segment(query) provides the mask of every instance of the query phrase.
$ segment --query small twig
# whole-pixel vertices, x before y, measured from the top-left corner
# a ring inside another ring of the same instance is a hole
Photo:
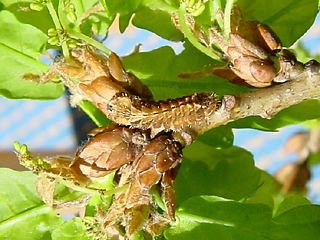
[[[181,31],[184,35],[192,44],[195,47],[200,51],[213,59],[219,61],[221,61],[220,56],[221,55],[214,50],[215,49],[210,49],[200,43],[197,37],[195,36],[194,35],[187,23],[186,14],[185,4],[183,3],[181,3],[180,8],[177,13],[178,17],[178,20],[180,25]]]
[[[212,7],[213,13],[211,13],[215,15],[213,15],[214,17],[210,20],[212,21],[216,20],[218,25],[221,28],[219,29],[223,29],[223,15],[221,1],[219,0],[215,0],[217,1],[210,1],[211,5],[212,3]]]
[[[231,32],[231,17],[234,4],[237,1],[235,0],[227,0],[225,9],[224,14],[224,21],[223,19],[224,27],[223,25],[224,31],[224,37],[228,39]]]
[[[75,31],[70,29],[68,32],[71,38],[72,37],[76,39],[80,39],[84,41],[88,44],[100,50],[109,55],[111,54],[111,50],[110,50],[105,46],[101,43],[90,37],[85,35],[80,32]]]

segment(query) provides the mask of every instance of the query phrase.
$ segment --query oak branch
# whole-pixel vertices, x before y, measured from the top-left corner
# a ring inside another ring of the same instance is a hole
[[[279,112],[284,109],[308,99],[320,98],[320,65],[316,61],[312,61],[307,63],[301,73],[288,81],[266,88],[259,89],[253,92],[240,94],[234,97],[230,96],[224,97],[224,101],[225,107],[218,112],[214,112],[208,119],[206,126],[198,130],[198,133],[202,133],[212,128],[220,126],[239,119],[251,116],[258,116],[269,119],[271,118]]]

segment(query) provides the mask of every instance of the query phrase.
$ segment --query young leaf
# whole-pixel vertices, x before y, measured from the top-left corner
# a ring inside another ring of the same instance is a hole
[[[75,0],[71,0],[69,4],[65,4],[64,9],[64,13],[71,15],[72,12],[74,12],[74,21],[69,22],[71,28],[78,28],[80,25],[81,32],[89,36],[96,35],[104,36],[107,32],[114,19],[115,15],[108,14],[100,3],[96,0],[85,0],[87,1],[81,0],[82,1]],[[69,21],[73,19],[69,19]]]
[[[79,218],[74,218],[70,220],[65,222],[53,230],[52,235],[52,240],[89,240],[89,239],[85,231],[84,225],[83,224]]]
[[[23,79],[24,76],[30,74],[36,74],[40,75],[49,68],[38,60],[42,49],[47,39],[46,35],[36,28],[30,25],[20,23],[13,14],[7,11],[1,11],[0,14],[0,66],[1,70],[0,75],[0,94],[9,98],[22,98],[45,99],[50,99],[59,97],[63,92],[63,86],[60,84],[49,83],[45,84],[40,84],[29,80]]]

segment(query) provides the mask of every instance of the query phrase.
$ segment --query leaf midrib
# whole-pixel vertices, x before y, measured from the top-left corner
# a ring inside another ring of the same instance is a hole
[[[25,221],[29,218],[31,217],[40,215],[48,213],[52,210],[50,207],[44,204],[42,204],[28,209],[5,220],[1,222],[0,223],[0,232],[16,223],[21,221]]]

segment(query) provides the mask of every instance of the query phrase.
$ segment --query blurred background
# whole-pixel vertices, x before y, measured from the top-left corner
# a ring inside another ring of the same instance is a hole
[[[71,109],[68,103],[68,98],[66,95],[58,99],[49,101],[29,100],[11,100],[0,97],[0,167],[8,167],[16,169],[23,169],[18,163],[13,150],[12,143],[16,140],[27,145],[33,152],[43,156],[66,155],[72,155],[79,144],[86,139],[86,134],[90,129],[94,128],[94,124],[79,109]],[[305,144],[310,140],[312,144],[319,139],[319,135],[313,135],[312,142],[309,137],[311,136],[304,126],[300,125],[295,125],[283,128],[276,132],[266,132],[249,129],[234,129],[235,137],[234,144],[251,151],[258,167],[267,170],[270,174],[275,174],[290,163],[303,163],[303,159],[307,157],[311,150],[306,148]],[[147,31],[130,27],[123,33],[120,33],[116,27],[112,27],[108,37],[104,42],[107,47],[121,56],[129,54],[132,52],[137,44],[142,44],[139,51],[148,51],[166,45],[171,46],[178,54],[183,48],[181,44],[169,42]],[[320,17],[318,17],[314,25],[305,35],[301,40],[304,47],[314,56],[320,54]],[[310,200],[320,203],[320,166],[315,166],[311,168],[311,179],[307,185]]]

